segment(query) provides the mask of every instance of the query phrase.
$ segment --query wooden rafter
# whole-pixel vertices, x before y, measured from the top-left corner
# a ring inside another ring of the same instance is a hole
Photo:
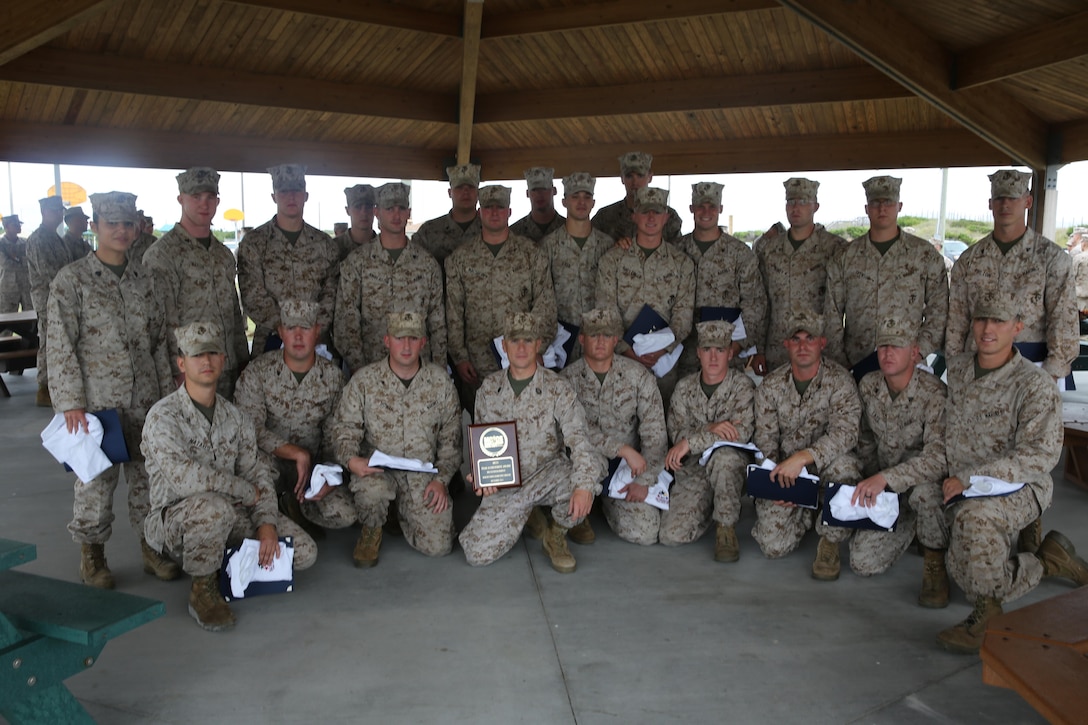
[[[468,164],[470,159],[476,97],[476,87],[480,42],[480,35],[483,10],[483,0],[465,0],[461,93],[459,105],[459,117],[457,159],[458,164]]]
[[[0,13],[0,66],[30,51],[67,32],[94,15],[104,11],[119,0],[57,0],[45,4],[37,0],[4,0]]]
[[[1088,10],[1011,36],[1002,38],[959,54],[955,59],[955,71],[953,79],[953,87],[961,89],[992,82],[1083,56],[1088,55]]]
[[[424,33],[455,37],[461,34],[461,16],[418,10],[382,0],[226,0],[234,3],[354,22],[404,29]]]
[[[948,86],[952,57],[949,51],[889,5],[877,0],[778,0],[781,4],[820,28],[873,65],[1000,150],[1011,160],[1035,168],[1044,168],[1047,163],[1047,127],[1040,119],[1002,90],[992,86],[955,91]]]

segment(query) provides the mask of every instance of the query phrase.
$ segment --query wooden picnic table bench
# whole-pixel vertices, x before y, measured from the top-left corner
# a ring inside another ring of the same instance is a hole
[[[104,590],[10,569],[35,558],[36,548],[30,545],[0,538],[0,712],[12,725],[70,723],[93,723],[93,719],[64,685],[65,679],[92,666],[109,640],[163,615],[165,608],[163,602],[119,592]]]

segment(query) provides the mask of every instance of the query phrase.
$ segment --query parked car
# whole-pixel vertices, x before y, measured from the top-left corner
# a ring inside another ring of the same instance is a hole
[[[944,240],[942,247],[943,254],[953,261],[956,261],[961,254],[968,248],[967,244],[961,241],[955,240]]]

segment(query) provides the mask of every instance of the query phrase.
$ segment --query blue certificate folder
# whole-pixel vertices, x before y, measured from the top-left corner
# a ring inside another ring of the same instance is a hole
[[[284,573],[288,578],[271,581],[251,581],[245,589],[243,598],[247,598],[260,595],[283,593],[293,591],[293,567]],[[219,574],[219,591],[226,601],[233,601],[235,598],[232,592],[228,566],[231,556],[237,552],[239,547],[227,546]],[[278,540],[290,549],[294,549],[293,536],[280,536]]]
[[[831,499],[837,494],[839,487],[843,484],[833,483],[829,483],[827,489],[824,503],[822,509],[822,522],[824,525],[858,529],[865,529],[879,531],[895,531],[897,522],[890,527],[884,527],[868,518],[856,520],[842,521],[834,517],[831,512],[830,505]]]
[[[103,427],[103,439],[101,448],[111,462],[115,464],[129,462],[130,457],[121,426],[120,416],[117,409],[107,409],[105,410],[92,412],[99,420]],[[71,472],[72,468],[64,464],[65,470]]]
[[[629,345],[634,346],[634,336],[640,334],[645,334],[665,329],[669,324],[664,318],[649,305],[644,305],[632,323],[623,336],[623,340]]]
[[[819,508],[820,481],[799,476],[792,487],[784,487],[770,479],[770,471],[757,465],[748,465],[747,470],[747,492],[750,497],[778,501],[785,501],[793,503],[804,508],[815,509]]]

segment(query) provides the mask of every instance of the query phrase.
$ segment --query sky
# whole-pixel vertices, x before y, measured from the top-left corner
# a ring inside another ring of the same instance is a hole
[[[654,177],[652,185],[670,190],[670,204],[680,213],[686,234],[693,226],[689,211],[690,185],[698,181],[716,181],[724,185],[722,223],[737,231],[764,230],[776,221],[785,221],[783,181],[793,174],[781,173]],[[889,174],[903,178],[901,197],[904,215],[935,218],[939,212],[942,181],[941,169],[876,169],[872,170],[809,172],[796,174],[820,181],[818,222],[852,221],[864,217],[864,197],[861,182],[874,175]],[[157,228],[174,224],[179,214],[175,176],[180,170],[144,169],[60,165],[61,180],[78,183],[88,194],[103,191],[127,191],[138,194],[137,206],[153,217]],[[0,214],[17,213],[23,221],[26,235],[41,221],[37,202],[54,184],[54,167],[50,164],[0,163]],[[245,211],[245,226],[256,226],[270,219],[276,211],[271,198],[271,180],[268,174],[224,172],[220,182],[221,201],[214,227],[231,230],[234,224],[223,219],[224,211],[233,208]],[[307,222],[330,231],[334,222],[347,221],[343,189],[358,183],[382,184],[392,179],[307,176],[309,196],[305,212]],[[989,187],[987,175],[999,167],[949,169],[947,218],[991,219],[988,209]],[[1057,219],[1059,228],[1088,223],[1088,161],[1065,165],[1058,173]],[[447,213],[450,207],[447,182],[414,181],[412,220],[418,223]],[[512,186],[512,222],[530,212],[524,179],[486,182]],[[597,182],[595,198],[598,208],[624,197],[619,177],[601,177]],[[556,178],[556,188],[562,197],[562,181]],[[84,210],[90,214],[90,203],[83,203]]]

